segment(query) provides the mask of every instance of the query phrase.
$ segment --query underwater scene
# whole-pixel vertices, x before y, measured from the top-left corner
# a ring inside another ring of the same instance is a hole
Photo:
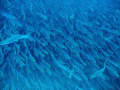
[[[0,90],[120,90],[120,0],[0,0]]]

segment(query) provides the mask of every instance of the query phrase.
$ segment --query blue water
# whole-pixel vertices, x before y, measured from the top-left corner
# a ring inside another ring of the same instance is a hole
[[[120,0],[0,0],[0,90],[120,90]]]

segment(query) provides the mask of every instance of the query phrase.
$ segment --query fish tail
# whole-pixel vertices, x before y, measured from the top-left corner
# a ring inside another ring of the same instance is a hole
[[[107,66],[107,60],[108,62],[107,58],[104,63],[104,68],[108,67]]]
[[[28,34],[27,36],[30,41],[34,41],[34,38],[30,35],[32,34]]]

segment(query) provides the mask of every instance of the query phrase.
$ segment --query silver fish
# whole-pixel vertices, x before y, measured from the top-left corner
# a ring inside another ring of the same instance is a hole
[[[102,74],[105,69],[105,67],[101,69],[90,76],[90,79],[92,79],[101,75],[102,75]]]
[[[2,11],[2,15],[9,19],[14,19],[12,20],[18,19],[16,17],[10,14],[3,12]]]
[[[104,63],[104,67],[98,71],[97,71],[90,76],[90,79],[92,79],[96,77],[101,76],[105,70],[107,66],[106,67],[107,59]]]
[[[0,42],[0,45],[6,45],[17,41],[21,39],[28,38],[30,40],[31,40],[31,36],[29,35],[15,35],[11,36],[11,37],[4,40]]]

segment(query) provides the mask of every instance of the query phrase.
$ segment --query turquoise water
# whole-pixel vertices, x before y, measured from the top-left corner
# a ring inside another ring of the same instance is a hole
[[[120,0],[0,0],[0,90],[120,90]]]

